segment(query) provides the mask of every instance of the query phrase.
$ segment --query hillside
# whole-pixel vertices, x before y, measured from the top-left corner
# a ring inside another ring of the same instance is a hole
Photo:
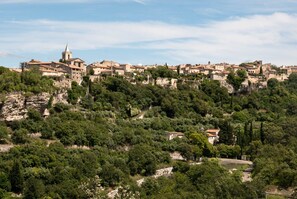
[[[0,73],[1,113],[0,134],[1,143],[13,147],[0,155],[0,198],[106,198],[109,192],[118,189],[117,198],[256,198],[263,198],[269,187],[274,186],[279,190],[286,189],[292,194],[297,182],[297,129],[295,124],[297,120],[297,74],[292,73],[287,81],[279,82],[275,79],[268,80],[267,88],[252,90],[243,90],[238,82],[242,83],[244,77],[234,75],[230,81],[237,91],[229,94],[227,89],[221,86],[219,82],[202,77],[195,77],[195,86],[184,83],[186,77],[177,77],[177,85],[175,89],[137,82],[130,83],[122,77],[107,76],[98,81],[91,82],[86,75],[82,83],[72,82],[71,88],[67,90],[54,87],[54,80],[42,76],[36,71],[28,71],[20,74],[1,68]],[[215,158],[229,158],[240,159],[242,156],[253,162],[252,181],[242,182],[242,167],[231,173],[228,168],[222,166]],[[151,178],[159,168],[172,168],[173,173],[166,177]],[[219,139],[212,144],[209,140],[209,129],[219,130]],[[181,161],[171,157],[174,152],[181,155]],[[169,140],[168,135],[178,133],[179,137]],[[146,177],[141,186],[137,186],[137,180]]]

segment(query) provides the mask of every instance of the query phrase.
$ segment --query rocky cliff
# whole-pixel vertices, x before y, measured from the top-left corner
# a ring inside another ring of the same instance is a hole
[[[6,94],[2,101],[0,105],[0,120],[5,121],[10,121],[19,120],[27,117],[27,113],[30,108],[37,110],[42,114],[44,114],[44,112],[48,112],[47,109],[49,101],[51,97],[51,94],[47,93],[43,93],[35,95],[25,95],[24,93],[20,92],[15,92],[17,93],[12,93]],[[53,99],[52,101],[53,105],[57,103],[67,103],[66,98],[67,100],[67,93],[63,92],[60,92],[53,95]]]

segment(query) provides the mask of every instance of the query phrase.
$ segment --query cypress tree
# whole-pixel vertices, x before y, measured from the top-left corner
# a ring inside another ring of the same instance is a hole
[[[15,161],[14,161],[10,174],[11,190],[16,193],[21,193],[23,189],[24,182],[23,169],[22,164],[17,160]]]
[[[251,120],[250,124],[250,128],[249,133],[250,142],[254,141],[253,140],[253,124]]]
[[[261,122],[260,131],[260,138],[263,145],[265,138],[263,127],[263,122]]]
[[[242,156],[243,152],[244,142],[244,137],[243,139],[244,135],[242,134],[241,127],[238,127],[237,130],[237,141],[236,139],[237,145],[241,146],[240,147],[241,153]]]
[[[245,122],[244,127],[244,136],[243,134],[244,138],[244,144],[242,145],[247,146],[249,144],[250,138],[249,140],[248,129],[248,124],[249,123]]]
[[[220,141],[218,142],[223,143],[229,145],[233,145],[234,143],[234,135],[233,128],[230,123],[231,122],[225,121],[227,120],[223,120],[221,121],[220,122],[219,127],[220,131],[219,133]]]

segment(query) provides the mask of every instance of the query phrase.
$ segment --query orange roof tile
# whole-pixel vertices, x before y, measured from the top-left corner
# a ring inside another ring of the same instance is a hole
[[[209,129],[205,132],[212,133],[216,133],[220,131],[220,129]]]

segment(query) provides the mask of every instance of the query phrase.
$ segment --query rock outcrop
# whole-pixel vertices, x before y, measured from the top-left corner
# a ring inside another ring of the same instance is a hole
[[[58,103],[61,103],[68,104],[67,99],[68,99],[68,95],[67,90],[60,90],[54,94],[52,104],[54,105]]]
[[[47,108],[49,100],[51,96],[49,93],[41,93],[41,94],[30,96],[25,98],[25,102],[24,105],[26,109],[34,109],[40,111],[42,114],[46,108]]]
[[[4,100],[1,105],[0,118],[2,120],[6,121],[10,121],[19,120],[25,118],[27,113],[27,108],[26,110],[25,105],[26,97],[21,93],[12,93],[6,95]]]
[[[43,114],[47,109],[49,101],[51,98],[51,94],[47,93],[42,93],[35,95],[27,95],[21,92],[14,92],[16,93],[11,93],[7,94],[3,100],[0,105],[0,120],[2,121],[6,121],[10,122],[11,121],[23,119],[27,117],[27,113],[29,109],[34,109],[38,111],[43,115]],[[52,99],[52,103],[53,105],[57,103],[67,103],[67,92],[59,92],[54,95]]]

